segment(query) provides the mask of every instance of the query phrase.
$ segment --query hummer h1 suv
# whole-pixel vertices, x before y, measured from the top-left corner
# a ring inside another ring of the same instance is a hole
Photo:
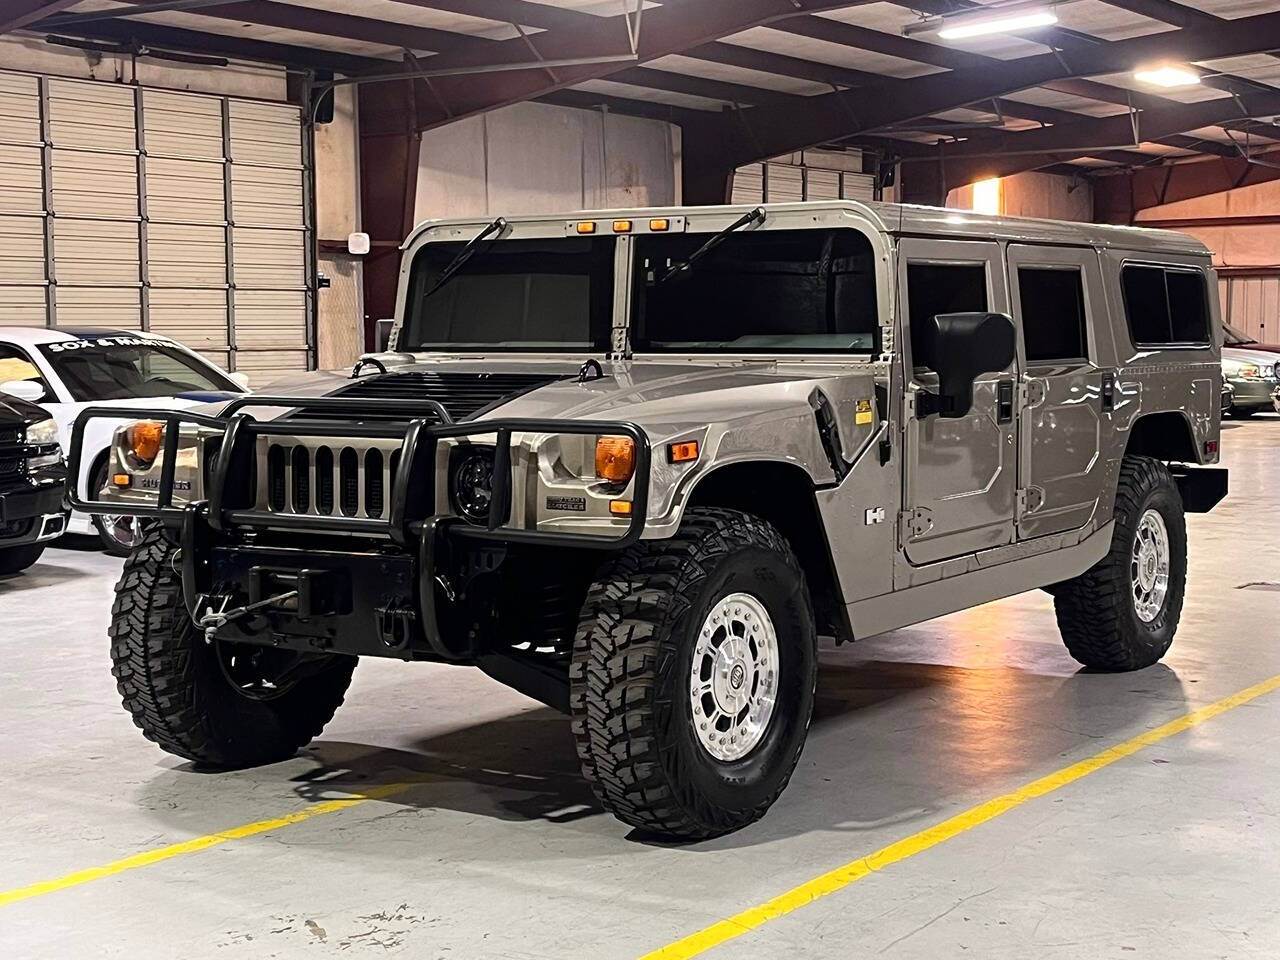
[[[64,501],[66,473],[56,424],[41,407],[0,392],[0,575],[17,573],[36,563],[48,542],[64,533],[68,516]]]
[[[1170,646],[1182,607],[1187,558],[1184,511],[1208,511],[1227,491],[1219,459],[1220,323],[1209,253],[1176,233],[979,216],[931,209],[844,202],[627,211],[424,224],[405,243],[391,351],[363,358],[350,375],[319,376],[304,394],[244,397],[204,413],[151,411],[116,435],[112,476],[99,496],[110,507],[161,520],[127,561],[110,628],[119,690],[140,728],[166,750],[216,768],[287,758],[321,730],[341,701],[359,655],[468,664],[569,714],[583,773],[611,813],[653,834],[700,839],[759,819],[784,788],[801,752],[814,702],[817,639],[856,640],[1032,588],[1048,589],[1069,654],[1096,670],[1133,670],[1156,662]]]

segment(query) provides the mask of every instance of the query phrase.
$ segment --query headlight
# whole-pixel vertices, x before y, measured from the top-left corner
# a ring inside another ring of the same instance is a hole
[[[455,511],[466,520],[476,525],[488,525],[493,497],[493,477],[494,455],[492,450],[476,450],[461,446],[454,452],[453,463],[450,473],[450,495]]]
[[[1235,375],[1241,378],[1248,379],[1258,379],[1260,376],[1260,370],[1258,366],[1254,364],[1241,364],[1237,369]]]
[[[58,444],[59,440],[57,425],[51,417],[26,426],[25,440],[28,446],[49,446]]]

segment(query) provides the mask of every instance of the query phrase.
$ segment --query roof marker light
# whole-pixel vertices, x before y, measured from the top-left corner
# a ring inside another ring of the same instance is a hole
[[[594,234],[596,231],[596,225],[594,221],[581,221],[576,224],[576,233],[585,235]]]
[[[649,221],[649,229],[654,232],[663,232],[670,230],[670,221],[665,218],[656,218]]]
[[[620,220],[614,220],[612,225],[614,233],[621,233],[630,232],[632,228],[632,221],[628,219],[622,219]]]

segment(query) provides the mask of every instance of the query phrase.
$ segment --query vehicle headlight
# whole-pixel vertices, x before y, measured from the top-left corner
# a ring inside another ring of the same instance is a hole
[[[50,417],[27,426],[25,435],[26,445],[39,447],[59,444],[57,423]]]
[[[481,525],[488,525],[493,498],[493,484],[494,452],[490,449],[476,449],[463,447],[455,451],[450,476],[450,497],[454,508],[458,514],[471,523]]]
[[[1258,379],[1260,376],[1260,368],[1254,364],[1241,364],[1237,369],[1236,376],[1246,379]]]

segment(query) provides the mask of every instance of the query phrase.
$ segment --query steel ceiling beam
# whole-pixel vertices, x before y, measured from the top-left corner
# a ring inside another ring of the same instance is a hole
[[[807,98],[787,111],[764,107],[742,112],[741,122],[750,128],[743,132],[730,120],[704,125],[703,129],[686,131],[686,162],[695,164],[707,157],[737,165],[876,130],[894,124],[989,100],[1062,79],[1126,71],[1159,56],[1190,60],[1213,59],[1280,47],[1280,13],[1268,13],[1202,28],[1180,30],[1003,61],[996,70],[987,65],[903,80],[886,81],[855,91],[844,91]]]
[[[74,5],[79,0],[7,0],[0,8],[0,35],[9,32],[25,28],[44,19],[58,14]]]
[[[1137,211],[1280,179],[1280,152],[1273,152],[1266,157],[1272,164],[1266,166],[1248,162],[1243,159],[1215,159],[1135,172],[1127,176],[1099,176],[1094,179],[1095,220],[1112,223],[1132,223]]]

